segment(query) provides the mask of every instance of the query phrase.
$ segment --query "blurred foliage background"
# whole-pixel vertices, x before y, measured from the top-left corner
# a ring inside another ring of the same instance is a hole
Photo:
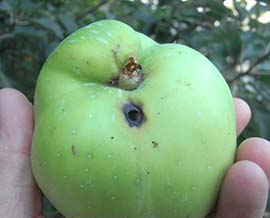
[[[82,0],[75,1],[66,0],[5,0],[0,2],[0,87],[13,87],[25,93],[32,102],[36,80],[42,65],[47,57],[63,38],[78,28],[100,19],[117,19],[123,21],[161,43],[169,42],[182,43],[198,50],[207,56],[217,67],[221,71],[231,88],[233,95],[241,97],[249,103],[252,109],[253,117],[247,129],[239,138],[239,142],[247,137],[258,136],[270,139],[270,133],[270,5],[269,0],[166,0]],[[45,199],[45,212],[47,218],[61,217]],[[265,217],[270,217],[266,210]]]

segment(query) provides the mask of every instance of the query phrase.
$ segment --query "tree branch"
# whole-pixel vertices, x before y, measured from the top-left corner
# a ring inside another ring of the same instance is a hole
[[[265,53],[261,56],[251,65],[250,66],[244,73],[240,73],[235,76],[235,77],[226,81],[229,83],[231,83],[239,79],[244,76],[249,75],[250,75],[253,69],[258,65],[268,58],[270,55],[270,51],[269,51]]]
[[[101,0],[101,1],[92,7],[88,9],[88,10],[81,14],[76,17],[76,19],[80,20],[81,19],[88,15],[88,14],[92,13],[102,6],[103,5],[109,1],[111,0]]]

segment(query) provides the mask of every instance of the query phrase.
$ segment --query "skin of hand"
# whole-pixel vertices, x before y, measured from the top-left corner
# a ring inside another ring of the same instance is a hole
[[[22,93],[14,89],[6,88],[0,90],[0,185],[0,217],[11,218],[43,218],[42,211],[42,199],[41,194],[34,180],[31,172],[30,159],[31,141],[34,127],[33,106]],[[222,186],[216,208],[214,218],[262,218],[266,206],[270,177],[270,142],[261,138],[249,138],[242,142],[238,148],[235,162],[228,171]],[[236,114],[237,133],[239,135],[246,126],[250,119],[251,115],[251,111],[248,105],[242,99],[234,98]]]

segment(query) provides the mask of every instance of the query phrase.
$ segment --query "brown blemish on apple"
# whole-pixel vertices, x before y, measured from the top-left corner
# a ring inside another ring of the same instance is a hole
[[[135,74],[136,72],[137,74],[137,71],[142,69],[141,65],[137,63],[136,59],[134,58],[136,57],[131,57],[133,56],[129,57],[127,62],[124,66],[122,70],[124,74],[129,75],[127,76],[131,76]]]
[[[159,148],[159,144],[157,142],[153,141],[152,142],[152,143],[154,147],[155,148]]]
[[[191,84],[192,83],[188,82],[184,84],[187,86],[191,86]]]
[[[71,147],[72,153],[75,157],[77,154],[75,147],[75,145],[73,143]]]
[[[113,140],[114,138],[114,136],[112,136],[109,138]]]
[[[120,51],[120,45],[121,44],[117,43],[116,47],[111,49],[112,53],[113,51],[114,58],[117,64],[118,62],[119,64],[118,59],[118,54]]]
[[[108,81],[107,85],[113,87],[119,87],[119,78],[117,77],[118,78],[113,78]]]

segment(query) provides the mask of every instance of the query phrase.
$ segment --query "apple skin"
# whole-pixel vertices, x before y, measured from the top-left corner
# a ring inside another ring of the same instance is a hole
[[[215,204],[224,175],[234,160],[236,147],[236,133],[234,108],[231,93],[222,76],[212,63],[200,53],[186,46],[177,44],[159,44],[120,21],[103,20],[91,24],[78,30],[66,38],[48,58],[42,69],[37,83],[35,95],[35,128],[32,146],[31,160],[34,177],[42,191],[57,209],[67,218],[205,218]],[[111,87],[107,85],[111,79],[116,78],[129,57],[135,57],[142,68],[144,80],[135,90],[125,90],[118,87]],[[145,116],[144,122],[138,127],[129,127],[122,110],[123,105],[130,102],[140,106]]]

